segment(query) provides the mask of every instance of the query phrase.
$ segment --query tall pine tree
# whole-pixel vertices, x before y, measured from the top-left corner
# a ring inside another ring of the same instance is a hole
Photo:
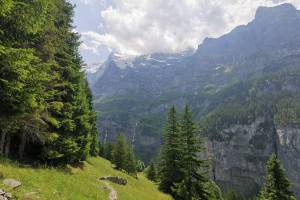
[[[133,176],[137,178],[137,163],[133,149],[131,145],[127,143],[127,148],[125,154],[126,152],[125,168],[124,168],[126,172]]]
[[[275,154],[273,154],[270,158],[267,164],[267,173],[265,183],[259,197],[259,200],[296,200],[296,199],[293,193],[290,189],[291,185],[281,164]]]
[[[207,191],[205,189],[205,184],[207,180],[206,174],[204,168],[207,162],[199,157],[199,154],[204,150],[203,145],[202,138],[198,135],[199,131],[196,125],[193,121],[192,117],[192,113],[189,107],[187,105],[184,110],[184,114],[183,119],[181,123],[181,141],[183,149],[181,162],[180,166],[182,171],[184,175],[183,179],[179,185],[178,183],[177,195],[181,197],[180,199],[187,200],[192,200],[197,199],[202,200],[206,200],[208,199],[207,195]]]
[[[103,146],[103,157],[108,160],[111,161],[113,161],[113,157],[114,157],[113,153],[114,149],[114,144],[110,142],[106,142]]]
[[[120,170],[125,169],[126,165],[126,155],[128,154],[127,150],[127,144],[125,136],[122,134],[118,134],[116,138],[115,145],[114,143],[113,156],[113,162],[115,165],[116,169]]]
[[[183,177],[182,171],[180,170],[180,166],[182,154],[182,143],[180,135],[179,125],[177,120],[176,111],[175,107],[173,105],[169,112],[167,120],[166,127],[161,150],[160,161],[159,175],[160,177],[159,188],[164,192],[175,195],[173,191],[176,184],[180,183]]]
[[[150,161],[149,166],[146,172],[146,175],[148,179],[154,182],[157,181],[157,170],[154,162],[152,161]]]
[[[46,105],[45,101],[46,97],[44,90],[50,66],[39,55],[36,41],[43,34],[49,23],[48,19],[48,15],[53,5],[45,0],[30,1],[14,0],[1,1],[0,6],[0,97],[0,102],[1,106],[0,111],[0,118],[1,124],[0,128],[1,140],[0,153],[6,156],[13,156],[17,158],[16,151],[22,160],[27,143],[36,144],[43,144],[47,137],[45,129],[46,125],[44,119],[47,114],[45,110]]]

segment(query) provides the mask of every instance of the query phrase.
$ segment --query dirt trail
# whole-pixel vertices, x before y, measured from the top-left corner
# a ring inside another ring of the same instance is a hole
[[[108,190],[110,191],[108,200],[118,200],[117,193],[117,192],[112,186],[107,183],[104,183],[107,185],[103,187],[103,189]]]

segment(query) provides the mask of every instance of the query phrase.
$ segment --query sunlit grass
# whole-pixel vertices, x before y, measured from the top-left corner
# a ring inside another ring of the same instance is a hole
[[[119,200],[167,200],[172,198],[158,191],[156,185],[149,181],[142,175],[140,174],[138,179],[136,179],[123,173],[113,169],[110,162],[101,158],[91,158],[80,167],[69,167],[66,169],[60,169],[45,167],[36,168],[28,167],[23,167],[16,163],[9,161],[1,160],[0,171],[4,176],[6,178],[13,178],[22,182],[22,186],[13,190],[6,187],[0,181],[0,187],[9,192],[12,192],[17,199],[24,199],[25,193],[35,192],[32,199],[53,200],[61,200],[65,199],[72,200],[83,200],[87,199],[96,200],[104,200],[108,199],[108,191],[102,190],[105,183],[98,180],[98,177],[110,175],[120,176],[128,180],[128,184],[125,186],[121,186],[116,184],[110,183],[118,193]]]

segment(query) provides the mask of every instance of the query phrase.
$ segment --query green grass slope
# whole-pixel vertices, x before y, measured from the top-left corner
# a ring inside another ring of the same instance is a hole
[[[157,186],[148,180],[143,175],[139,175],[138,180],[121,172],[113,169],[110,162],[102,158],[91,158],[79,167],[69,167],[66,169],[60,169],[43,167],[39,168],[26,167],[10,161],[1,160],[0,167],[0,173],[3,173],[4,178],[12,178],[22,182],[22,186],[12,190],[4,186],[1,179],[0,184],[0,188],[1,188],[8,192],[12,192],[16,199],[24,200],[27,193],[33,193],[32,197],[26,199],[53,200],[107,200],[110,192],[103,189],[106,183],[98,180],[99,177],[111,175],[114,176],[119,176],[127,179],[128,184],[125,186],[109,183],[118,193],[118,199],[123,200],[171,200],[172,198],[158,191]]]

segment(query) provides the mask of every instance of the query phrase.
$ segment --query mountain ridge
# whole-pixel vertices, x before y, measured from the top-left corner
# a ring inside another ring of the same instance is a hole
[[[215,39],[206,39],[194,53],[169,66],[155,67],[148,65],[137,68],[118,69],[112,62],[109,73],[103,75],[92,88],[95,97],[94,102],[95,107],[99,112],[98,126],[102,132],[108,132],[108,139],[113,140],[117,132],[124,132],[129,139],[135,134],[134,149],[143,160],[147,161],[157,153],[161,139],[167,110],[174,104],[180,111],[185,104],[190,104],[196,117],[209,139],[208,147],[217,144],[224,148],[208,148],[209,152],[216,152],[210,155],[218,164],[217,182],[222,183],[222,189],[226,188],[230,185],[249,184],[253,185],[252,192],[261,184],[261,173],[265,173],[263,168],[247,168],[247,163],[251,166],[264,166],[269,154],[274,152],[271,148],[275,143],[286,152],[281,152],[280,158],[284,160],[289,175],[297,188],[300,182],[294,173],[296,169],[294,164],[284,158],[289,151],[291,155],[296,155],[290,143],[281,143],[280,138],[295,136],[294,131],[288,128],[290,123],[297,120],[300,116],[292,114],[286,104],[288,97],[293,102],[297,102],[298,96],[293,94],[300,92],[297,84],[300,79],[299,75],[300,51],[300,11],[290,4],[283,4],[270,8],[259,8],[254,20],[246,25],[240,26],[229,33]],[[232,162],[232,158],[223,158],[219,156],[223,150],[229,154],[240,159],[235,161],[236,165],[226,166],[224,162]],[[261,129],[264,125],[266,134],[270,136],[274,135],[275,139],[268,139],[262,144],[258,145],[258,141],[261,136]],[[252,148],[253,145],[268,148],[259,150],[265,156],[254,162],[250,159],[259,152]],[[240,154],[232,152],[235,148],[231,145],[239,145],[234,141],[243,138],[241,142],[249,145],[238,150]],[[245,175],[249,182],[239,182],[238,176],[242,176],[245,171],[252,171]],[[281,116],[286,116],[287,124],[281,125]],[[232,140],[218,141],[218,135]],[[291,104],[292,109],[297,110],[298,104]],[[240,135],[240,130],[244,131],[247,137]],[[254,125],[259,118],[265,119]],[[228,129],[233,132],[228,135]],[[231,128],[236,126],[241,128]],[[298,160],[297,156],[293,159]]]

